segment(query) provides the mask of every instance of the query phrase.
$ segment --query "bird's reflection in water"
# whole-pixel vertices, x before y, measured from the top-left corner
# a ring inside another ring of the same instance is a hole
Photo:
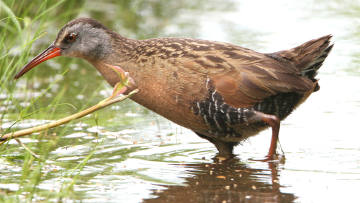
[[[186,164],[185,167],[188,168],[188,173],[193,175],[192,177],[188,177],[183,185],[170,185],[166,186],[165,190],[159,190],[153,191],[153,199],[144,200],[144,202],[219,202],[223,203],[246,202],[293,202],[296,198],[294,194],[281,192],[280,188],[282,187],[279,182],[278,165],[274,163],[269,163],[268,169],[259,169],[251,168],[247,165],[243,163],[238,159],[235,158],[224,162],[215,161],[212,163]]]

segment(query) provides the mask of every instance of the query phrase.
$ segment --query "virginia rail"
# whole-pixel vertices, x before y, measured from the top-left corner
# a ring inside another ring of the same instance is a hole
[[[309,95],[319,89],[318,80],[314,77],[332,48],[330,41],[331,35],[312,40],[292,49],[266,54],[253,51],[233,44],[196,39],[180,38],[161,38],[142,40],[128,39],[108,29],[96,20],[88,18],[79,18],[69,22],[60,30],[55,41],[43,52],[30,61],[14,78],[20,77],[32,68],[44,61],[57,56],[79,57],[85,59],[96,67],[109,84],[113,86],[121,79],[114,69],[128,72],[140,92],[132,97],[134,101],[178,124],[192,130],[198,135],[214,144],[219,152],[218,156],[233,157],[233,147],[243,140],[258,133],[268,127],[272,127],[272,137],[269,151],[265,160],[273,159],[275,155],[280,125],[280,121],[287,117],[297,106],[307,99]]]

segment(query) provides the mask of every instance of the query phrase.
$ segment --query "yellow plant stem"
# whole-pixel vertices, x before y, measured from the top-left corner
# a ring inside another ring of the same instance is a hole
[[[37,126],[30,128],[8,133],[2,136],[0,136],[0,145],[6,141],[10,139],[12,139],[20,137],[31,134],[33,133],[42,131],[59,126],[69,122],[76,119],[81,118],[85,116],[103,108],[110,105],[124,100],[130,97],[135,94],[140,90],[136,89],[132,91],[129,94],[113,98],[112,97],[108,98],[89,108],[82,111],[66,117],[47,124]]]

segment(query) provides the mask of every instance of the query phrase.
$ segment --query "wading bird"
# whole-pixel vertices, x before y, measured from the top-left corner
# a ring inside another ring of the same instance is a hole
[[[190,129],[202,138],[206,139],[215,145],[219,152],[219,156],[228,158],[233,156],[233,148],[240,142],[254,135],[268,127],[272,127],[272,138],[268,154],[264,160],[270,160],[275,158],[280,125],[280,121],[284,119],[311,94],[319,89],[318,79],[314,78],[333,46],[330,42],[331,35],[312,40],[292,49],[266,54],[253,51],[233,44],[196,39],[180,38],[161,38],[141,40],[128,39],[115,32],[108,29],[96,20],[88,18],[79,18],[69,22],[60,30],[55,41],[43,52],[30,61],[14,78],[18,78],[34,67],[42,62],[57,56],[79,57],[88,61],[98,70],[110,85],[114,86],[122,78],[115,72],[118,70],[129,73],[133,82],[140,91],[132,97],[134,101],[180,125]]]

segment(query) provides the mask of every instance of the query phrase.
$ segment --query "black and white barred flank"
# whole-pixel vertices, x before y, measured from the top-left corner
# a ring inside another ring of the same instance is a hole
[[[251,107],[247,108],[235,108],[225,103],[223,98],[213,87],[210,80],[206,80],[206,86],[208,90],[208,96],[205,100],[193,102],[192,110],[195,115],[199,115],[210,128],[209,134],[210,133],[217,136],[232,137],[242,137],[239,133],[234,130],[234,125],[242,125],[247,126],[254,123],[249,122],[249,119],[253,117],[258,111],[266,114],[275,115],[282,120],[283,119],[290,114],[294,107],[299,101],[302,95],[295,93],[284,93],[272,96],[267,98],[263,101],[258,103]]]

